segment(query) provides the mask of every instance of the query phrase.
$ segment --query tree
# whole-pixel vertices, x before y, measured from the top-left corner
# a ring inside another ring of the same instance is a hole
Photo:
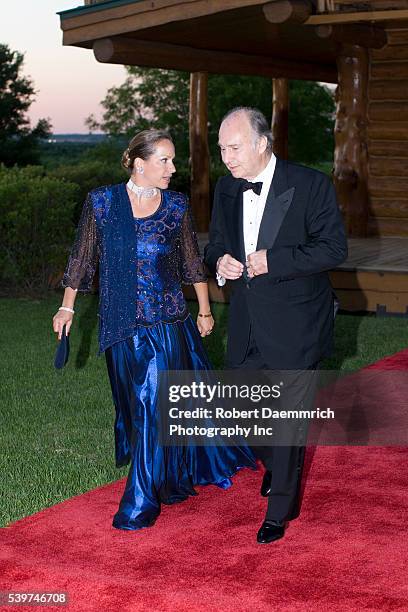
[[[111,135],[125,135],[130,138],[136,131],[150,127],[168,128],[176,142],[177,158],[188,159],[188,121],[189,73],[176,71],[133,67],[127,67],[128,75],[124,84],[110,89],[101,104],[104,110],[102,121],[98,123],[92,115],[86,122],[91,129],[98,128]],[[309,163],[333,159],[334,102],[332,94],[328,88],[313,82],[301,81],[290,81],[289,140],[289,158],[295,161]],[[220,160],[217,146],[219,125],[225,113],[236,105],[254,106],[260,109],[270,122],[272,109],[272,84],[270,79],[232,75],[221,75],[209,74],[208,93],[209,102],[208,109],[209,137],[210,154],[214,162]]]
[[[24,55],[16,51],[11,51],[7,45],[0,44],[0,162],[8,166],[16,164],[24,165],[36,163],[38,159],[38,144],[40,139],[48,136],[51,128],[50,122],[46,119],[40,119],[34,129],[30,129],[30,123],[26,113],[34,100],[35,92],[31,79],[24,77],[21,73],[24,59]]]
[[[99,129],[113,137],[126,136],[129,140],[137,131],[151,127],[170,130],[175,141],[177,152],[177,157],[188,157],[188,120],[189,98],[189,73],[179,71],[141,68],[126,66],[128,75],[124,83],[117,87],[110,88],[101,103],[104,110],[101,123],[97,121],[93,115],[89,116],[85,122],[91,131]]]
[[[289,135],[288,139],[289,149],[289,158],[300,162],[311,163],[333,160],[334,148],[334,116],[335,106],[333,93],[326,87],[313,82],[305,81],[290,81]]]

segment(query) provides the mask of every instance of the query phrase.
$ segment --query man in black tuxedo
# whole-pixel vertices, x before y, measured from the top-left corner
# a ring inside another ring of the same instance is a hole
[[[310,376],[317,369],[319,361],[330,354],[333,344],[334,298],[327,271],[342,263],[347,255],[347,244],[344,227],[331,180],[321,172],[276,158],[272,151],[272,137],[265,117],[256,109],[240,107],[231,111],[224,117],[219,132],[219,144],[223,161],[232,175],[220,178],[216,185],[208,245],[205,250],[205,262],[216,275],[219,286],[229,280],[232,286],[228,325],[227,366],[233,368],[285,371],[297,381],[294,385],[299,396],[299,383],[304,373],[304,392],[300,402],[304,407],[313,401],[315,383]],[[304,455],[304,446],[275,446],[258,449],[266,469],[260,493],[268,497],[268,510],[257,537],[259,543],[268,543],[283,537],[286,523],[299,515],[299,494]]]

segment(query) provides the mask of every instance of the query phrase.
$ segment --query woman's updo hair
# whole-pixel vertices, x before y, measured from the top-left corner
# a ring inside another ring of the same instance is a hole
[[[155,152],[157,143],[163,140],[168,140],[173,143],[171,135],[165,130],[151,129],[141,131],[133,137],[124,153],[123,153],[121,162],[123,167],[131,174],[134,167],[134,162],[137,157],[146,160]]]

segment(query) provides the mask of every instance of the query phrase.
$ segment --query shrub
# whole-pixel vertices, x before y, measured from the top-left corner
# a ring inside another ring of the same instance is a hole
[[[75,227],[72,222],[73,212],[78,197],[78,186],[54,177],[43,176],[43,169],[39,167],[15,168],[7,169],[3,167],[0,171],[0,276],[3,287],[12,287],[24,290],[45,290],[54,284],[56,278],[65,267],[68,252],[73,240]]]
[[[28,179],[45,176],[46,172],[45,168],[40,165],[28,165],[24,167],[12,166],[14,167],[9,168],[2,164],[0,164],[0,180],[4,178],[19,177]]]
[[[176,191],[184,194],[190,197],[190,169],[185,165],[183,166],[181,162],[178,164],[176,159],[176,173],[172,175],[172,177],[168,188],[173,191]]]
[[[75,225],[79,218],[87,193],[96,187],[118,183],[127,180],[127,174],[125,170],[121,168],[119,161],[116,166],[111,163],[95,160],[89,161],[82,161],[75,164],[62,165],[48,172],[48,175],[54,177],[65,180],[78,186],[78,191],[77,204],[73,216],[73,221]]]

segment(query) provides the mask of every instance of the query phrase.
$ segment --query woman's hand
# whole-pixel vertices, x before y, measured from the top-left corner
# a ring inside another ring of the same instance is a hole
[[[214,320],[212,316],[213,315],[207,316],[200,316],[200,313],[197,318],[197,326],[200,333],[201,337],[207,336],[211,333],[214,326]]]
[[[53,317],[53,328],[54,332],[58,333],[58,340],[61,340],[62,334],[63,326],[66,325],[66,333],[68,336],[72,323],[74,314],[63,310],[59,310]]]

